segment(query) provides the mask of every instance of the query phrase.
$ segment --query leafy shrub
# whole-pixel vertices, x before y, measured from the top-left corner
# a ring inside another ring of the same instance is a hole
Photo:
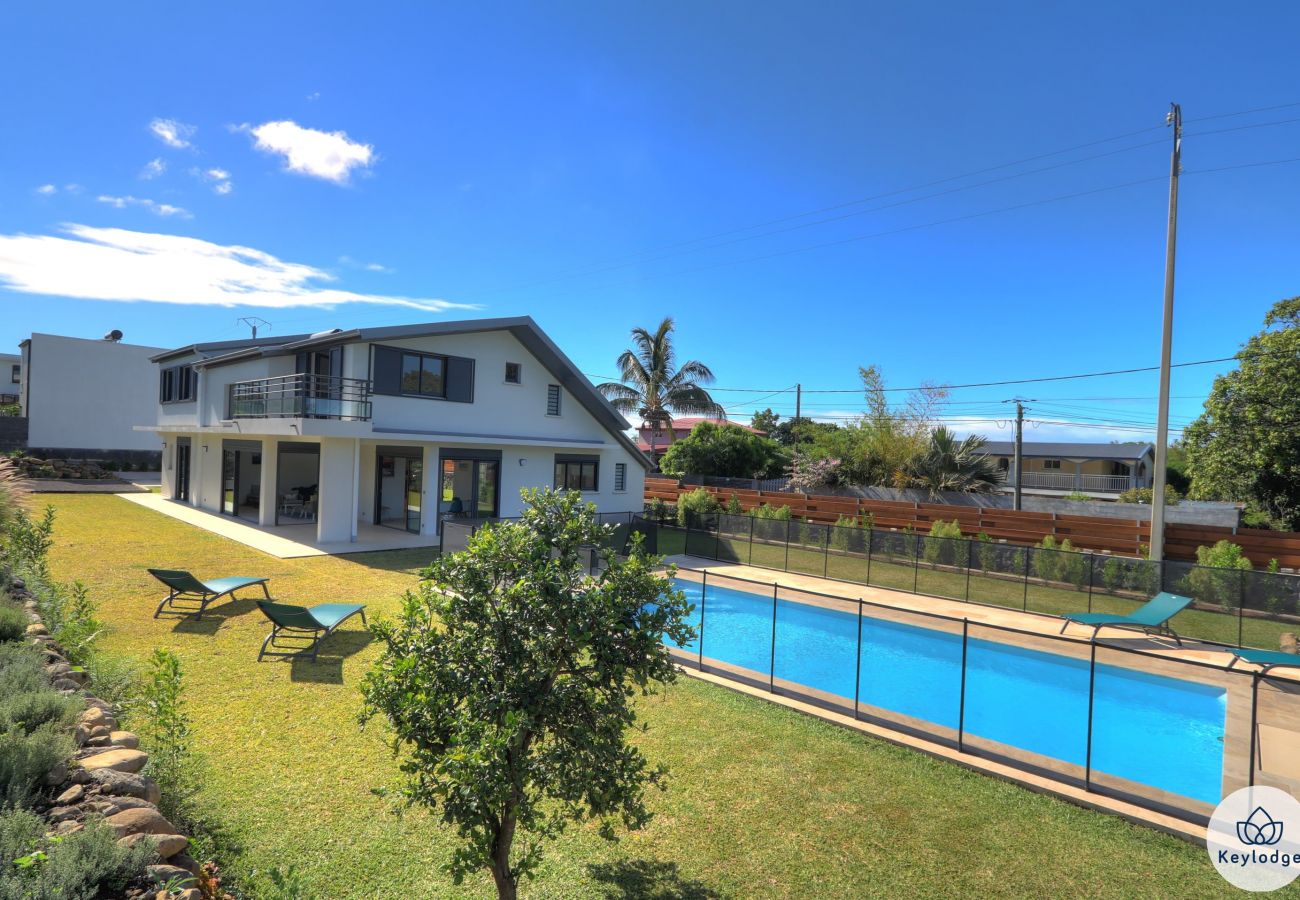
[[[763,503],[751,510],[751,514],[756,518],[767,520],[790,520],[792,516],[791,508],[787,506],[773,506]]]
[[[743,510],[740,502],[736,494],[732,492],[725,511],[730,515],[743,515]]]
[[[654,497],[645,505],[645,513],[646,517],[660,524],[664,524],[667,520],[669,511],[669,507],[662,498]]]
[[[869,527],[861,517],[840,515],[831,530],[830,545],[838,550],[846,552],[852,550],[856,552],[865,552],[865,543],[860,533]]]
[[[1034,571],[1041,580],[1051,582],[1068,582],[1078,587],[1086,585],[1088,578],[1088,557],[1084,554],[1074,552],[1074,548],[1068,537],[1058,544],[1053,536],[1047,535],[1038,546],[1039,550],[1033,554]]]
[[[961,553],[964,549],[963,536],[959,522],[955,519],[951,522],[939,520],[932,523],[928,538],[924,540],[923,555],[926,561],[932,564],[951,565],[956,564]]]
[[[23,638],[29,621],[23,610],[12,604],[0,600],[0,643],[18,641]]]
[[[50,689],[38,691],[26,691],[0,697],[0,729],[16,725],[29,734],[45,724],[70,725],[84,705],[80,700]]]
[[[983,572],[997,571],[998,555],[997,546],[991,537],[987,533],[980,531],[976,537],[977,547],[976,555],[979,567]]]
[[[72,755],[73,749],[72,738],[59,727],[48,724],[39,726],[29,733],[21,725],[11,724],[0,733],[0,807],[26,805],[38,794],[49,772]]]
[[[1072,491],[1061,498],[1065,500],[1079,502],[1092,500],[1091,495],[1078,491]]]
[[[1218,604],[1225,610],[1232,610],[1240,606],[1245,578],[1239,573],[1252,570],[1252,563],[1243,553],[1241,547],[1225,539],[1217,542],[1212,546],[1199,546],[1196,551],[1197,565],[1181,581],[1179,590],[1201,602]]]
[[[1121,493],[1118,498],[1118,502],[1129,503],[1135,503],[1149,505],[1153,502],[1154,492],[1152,488],[1133,488]],[[1172,485],[1166,484],[1165,491],[1165,505],[1170,506],[1177,505],[1183,496]]]
[[[149,752],[148,774],[157,781],[163,797],[162,812],[169,817],[180,818],[197,787],[196,762],[190,751],[191,727],[183,696],[184,680],[179,658],[171,651],[160,648],[153,651],[141,690],[137,713],[141,717],[140,728],[142,743]]]
[[[86,664],[94,653],[96,642],[104,627],[103,622],[98,619],[96,605],[90,598],[86,587],[80,580],[67,587],[45,580],[36,592],[40,602],[42,615],[50,632],[63,647],[68,660],[77,664]]]
[[[155,857],[154,845],[147,840],[129,848],[118,846],[113,830],[93,822],[74,834],[60,837],[47,837],[45,821],[27,810],[0,811],[0,898],[69,898],[120,897]]]
[[[715,497],[706,489],[702,487],[685,494],[679,495],[677,508],[678,524],[683,527],[687,527],[691,514],[699,517],[720,511],[720,507]]]

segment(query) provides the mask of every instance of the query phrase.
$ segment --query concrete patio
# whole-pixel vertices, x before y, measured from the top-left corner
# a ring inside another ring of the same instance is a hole
[[[120,498],[282,559],[406,549],[438,546],[438,536],[412,534],[394,529],[362,523],[358,525],[358,533],[356,542],[317,542],[315,524],[302,524],[261,527],[246,521],[205,511],[167,499],[156,493],[120,493]]]

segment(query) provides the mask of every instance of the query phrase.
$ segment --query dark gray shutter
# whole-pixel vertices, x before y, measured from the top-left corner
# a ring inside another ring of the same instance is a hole
[[[458,357],[446,357],[446,383],[445,398],[449,401],[468,403],[473,403],[474,390],[475,360]]]
[[[372,390],[374,394],[391,395],[399,395],[401,379],[401,351],[393,348],[374,346],[372,357]]]

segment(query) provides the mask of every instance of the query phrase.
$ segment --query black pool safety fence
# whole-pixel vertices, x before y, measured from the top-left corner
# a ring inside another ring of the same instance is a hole
[[[996,542],[720,513],[687,515],[683,549],[686,555],[944,598],[1055,615],[1074,612],[1129,614],[1161,590],[1192,597],[1195,603],[1169,623],[1180,636],[1211,643],[1276,650],[1292,641],[1300,626],[1300,575],[1206,567],[1183,562],[1147,560],[1099,553],[1029,547]]]
[[[508,518],[446,519],[440,523],[439,554],[449,554],[465,550],[474,534],[483,527],[495,523],[520,521],[519,517]],[[628,525],[629,534],[641,534],[644,550],[652,554],[658,552],[658,527],[637,512],[597,513],[597,521],[604,525]],[[590,568],[594,571],[600,564],[599,548],[591,548]]]
[[[671,652],[682,665],[810,704],[898,734],[919,738],[958,755],[994,761],[1068,787],[1121,800],[1190,823],[1204,824],[1220,797],[1247,785],[1266,784],[1287,789],[1300,705],[1300,682],[1247,669],[1226,669],[1227,651],[1220,663],[1170,655],[1141,640],[1090,640],[1058,635],[1053,628],[1034,630],[829,594],[682,566],[675,573],[680,585],[692,591],[695,639]],[[1007,690],[1017,677],[1023,680],[1023,690]],[[1170,715],[1169,703],[1188,705]]]

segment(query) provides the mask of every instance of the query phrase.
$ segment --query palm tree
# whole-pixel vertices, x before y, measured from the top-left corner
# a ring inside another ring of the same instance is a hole
[[[631,332],[634,348],[623,351],[617,361],[621,381],[603,383],[595,386],[621,414],[637,414],[651,433],[651,458],[657,453],[657,430],[667,427],[670,445],[673,439],[673,415],[700,415],[724,419],[724,410],[702,386],[715,380],[712,371],[700,361],[690,360],[677,367],[672,338],[674,323],[672,317],[665,317],[654,332],[638,327]]]
[[[991,457],[984,452],[985,439],[977,435],[971,435],[960,441],[945,426],[932,430],[927,448],[909,464],[907,473],[913,486],[926,488],[932,497],[937,497],[941,492],[948,491],[967,493],[990,491],[1003,481],[1004,476]]]

